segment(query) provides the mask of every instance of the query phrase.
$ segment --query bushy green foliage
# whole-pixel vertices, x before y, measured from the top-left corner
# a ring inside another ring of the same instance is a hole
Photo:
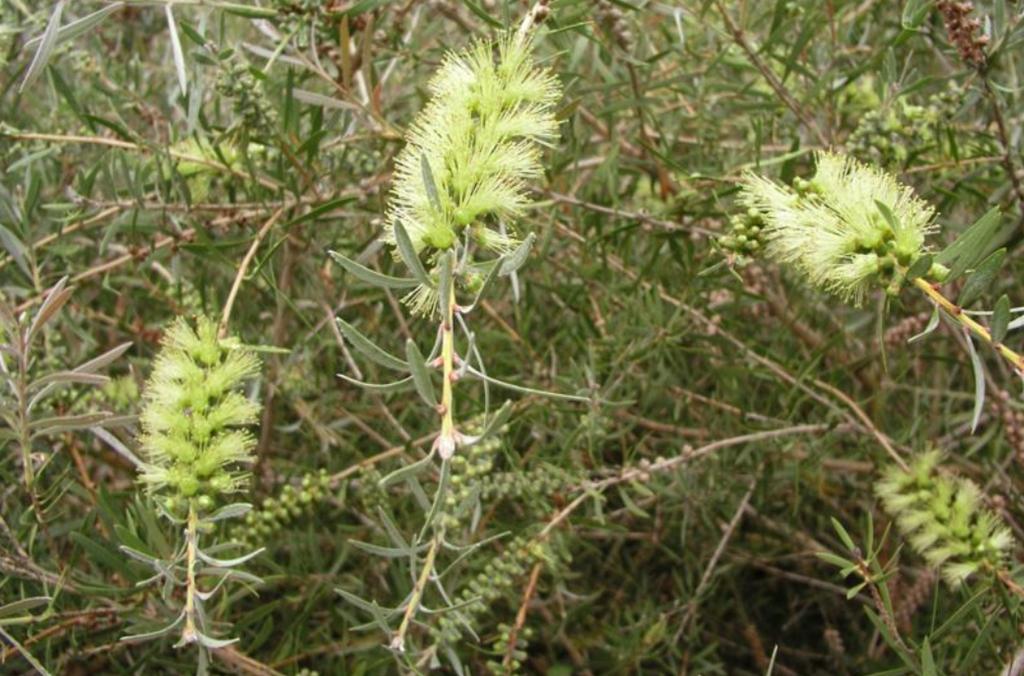
[[[691,673],[709,674],[1012,673],[1020,663],[1023,442],[1020,254],[1024,213],[1020,3],[686,0],[674,3],[575,0],[154,2],[13,0],[0,6],[0,666],[11,673]]]

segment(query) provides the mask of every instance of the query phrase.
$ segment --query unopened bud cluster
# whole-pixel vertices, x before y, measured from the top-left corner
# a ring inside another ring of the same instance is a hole
[[[875,489],[883,504],[913,548],[952,586],[957,587],[974,573],[999,571],[1012,544],[1012,536],[995,514],[982,506],[980,489],[970,480],[939,473],[939,452],[931,451],[916,458],[908,471],[896,466],[889,469]]]
[[[493,473],[480,480],[479,488],[481,499],[488,500],[516,499],[528,507],[548,508],[552,495],[580,483],[580,477],[562,468],[551,465],[544,465],[527,471],[516,471]]]
[[[495,453],[500,446],[500,438],[491,437],[465,449],[451,459],[451,469],[450,486],[444,502],[444,514],[442,523],[448,530],[459,527],[461,517],[467,512],[470,500],[478,491],[480,481],[489,474],[493,467]]]
[[[504,622],[497,625],[498,636],[492,645],[495,654],[502,656],[509,654],[511,658],[507,664],[502,660],[492,660],[487,663],[487,668],[491,673],[504,675],[520,672],[523,663],[527,658],[526,649],[529,641],[534,635],[532,628],[525,626],[521,627],[515,635],[515,641],[510,650],[510,642],[512,641],[513,627]]]
[[[278,13],[274,20],[275,25],[281,34],[291,36],[297,50],[307,50],[318,45],[322,47],[336,41],[337,32],[329,30],[330,24],[328,20],[327,11],[331,4],[320,0],[276,0],[273,4]],[[315,43],[311,45],[311,36],[315,36]]]
[[[322,469],[318,472],[305,475],[297,485],[288,483],[283,487],[278,495],[266,498],[258,508],[247,513],[244,522],[235,529],[232,539],[243,544],[254,546],[259,543],[273,541],[273,536],[304,515],[309,515],[315,507],[326,499],[330,493],[330,476]]]
[[[861,160],[896,169],[905,168],[940,144],[939,136],[943,127],[952,119],[963,99],[963,92],[954,84],[947,89],[931,96],[927,104],[923,106],[909,103],[903,99],[898,99],[889,106],[868,111],[861,119],[846,144],[852,154]]]
[[[389,496],[386,490],[380,485],[385,476],[375,467],[371,465],[360,469],[354,484],[354,496],[356,502],[365,514],[376,514],[379,509],[386,508],[389,503]]]
[[[760,253],[763,244],[762,239],[762,234],[765,224],[764,218],[760,211],[754,208],[749,208],[745,211],[731,216],[729,220],[730,231],[718,239],[719,244],[727,251],[741,257],[753,257]]]
[[[492,608],[493,604],[510,592],[521,588],[523,575],[536,563],[543,560],[550,566],[558,565],[561,561],[551,544],[545,541],[531,540],[525,536],[518,536],[509,542],[505,550],[491,559],[475,576],[471,577],[453,601],[453,605],[457,608],[441,616],[435,630],[440,641],[447,643],[459,642],[464,626],[475,626],[474,620]]]
[[[262,82],[253,74],[247,61],[241,57],[232,57],[222,64],[222,69],[216,83],[216,89],[219,94],[233,100],[233,110],[238,128],[248,130],[256,130],[264,135],[276,128],[278,119],[276,110],[269,100]]]

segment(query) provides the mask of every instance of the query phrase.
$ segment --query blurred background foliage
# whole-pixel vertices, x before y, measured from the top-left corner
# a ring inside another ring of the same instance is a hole
[[[491,375],[531,387],[593,396],[591,405],[517,394],[516,413],[483,471],[492,491],[465,527],[467,541],[487,541],[464,562],[466,581],[482,573],[500,592],[437,668],[538,673],[991,673],[1013,666],[1019,641],[1019,598],[946,588],[887,528],[872,490],[885,458],[879,434],[905,455],[937,446],[957,471],[981,484],[988,504],[1021,537],[1024,422],[1015,375],[986,354],[990,392],[979,431],[969,434],[974,389],[970,364],[954,331],[906,344],[927,323],[931,308],[917,296],[848,309],[718,241],[734,227],[736,181],[747,168],[790,179],[809,174],[815,148],[836,147],[897,172],[939,209],[938,248],[992,206],[1003,207],[1008,263],[984,305],[1003,293],[1024,300],[1016,257],[1024,223],[1021,141],[1021,5],[1007,0],[973,3],[982,62],[952,42],[942,4],[921,0],[625,1],[555,0],[536,50],[565,86],[562,139],[545,152],[547,175],[525,227],[539,237],[529,264],[487,298],[472,326]],[[417,664],[393,656],[367,612],[336,591],[397,607],[413,585],[407,561],[379,557],[353,541],[389,546],[388,527],[414,534],[424,510],[407,481],[381,488],[380,477],[424,456],[434,420],[410,392],[371,394],[338,380],[336,372],[374,381],[387,379],[349,351],[333,320],[340,315],[394,353],[428,325],[405,314],[396,297],[346,275],[325,254],[331,249],[388,273],[396,266],[378,242],[394,158],[443,53],[516,24],[528,5],[510,0],[263,0],[259,8],[210,0],[112,3],[5,0],[0,7],[0,287],[8,304],[31,315],[48,289],[66,275],[73,293],[37,342],[33,369],[60,372],[129,341],[130,350],[107,367],[110,384],[66,388],[48,399],[43,415],[132,414],[164,328],[178,315],[220,316],[244,257],[253,250],[230,319],[232,332],[264,351],[264,376],[256,385],[263,406],[251,501],[262,506],[234,535],[268,551],[248,567],[266,580],[256,591],[238,587],[211,608],[242,640],[216,653],[213,669],[241,673],[387,673]],[[194,654],[163,641],[131,645],[118,639],[167,615],[150,590],[133,587],[147,572],[117,550],[122,543],[164,549],[169,528],[136,490],[132,464],[134,421],[38,438],[37,502],[26,501],[15,440],[3,435],[0,605],[43,595],[54,601],[0,618],[4,671],[28,672],[25,651],[53,673],[184,673],[194,668]],[[815,552],[849,554],[829,519],[843,523],[858,543],[874,540],[893,605],[889,623],[872,620],[876,605],[867,588],[847,599],[847,584]],[[533,538],[555,520],[544,556],[505,566],[513,536]],[[620,476],[634,473],[587,495],[585,483]],[[63,26],[83,29],[46,32],[57,10]]]

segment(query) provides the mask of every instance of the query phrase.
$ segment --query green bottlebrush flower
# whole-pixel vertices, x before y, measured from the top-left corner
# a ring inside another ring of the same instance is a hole
[[[478,244],[492,250],[506,251],[515,244],[513,239],[487,227],[496,219],[511,221],[522,214],[529,202],[525,185],[542,173],[537,145],[556,136],[558,126],[552,109],[561,92],[556,77],[536,67],[532,58],[530,38],[522,34],[511,34],[495,42],[483,40],[464,52],[447,55],[441,68],[430,83],[431,100],[410,127],[407,145],[397,160],[388,222],[400,221],[406,229],[417,251],[450,249],[465,228],[471,229]]]
[[[204,511],[212,507],[216,496],[239,491],[246,477],[237,466],[251,462],[254,437],[241,427],[256,422],[259,406],[237,391],[244,380],[258,373],[259,361],[253,353],[230,342],[218,339],[216,322],[204,317],[198,320],[195,330],[180,318],[168,331],[144,395],[145,406],[141,415],[142,447],[146,462],[139,479],[153,490],[166,494],[165,507],[172,512],[180,512],[188,503]]]
[[[800,183],[795,190],[751,173],[744,178],[741,203],[764,214],[766,224],[761,234],[765,241],[767,254],[780,262],[795,266],[809,282],[858,305],[872,287],[898,285],[904,272],[925,252],[925,237],[932,229],[933,209],[889,174],[839,154],[821,151],[817,158],[817,171],[812,180]]]
[[[980,505],[981,493],[974,483],[964,478],[952,477],[938,472],[940,454],[932,450],[914,459],[909,472],[894,466],[887,471],[876,487],[876,492],[913,548],[955,588],[974,573],[999,569],[1013,541],[1009,531],[994,514]]]

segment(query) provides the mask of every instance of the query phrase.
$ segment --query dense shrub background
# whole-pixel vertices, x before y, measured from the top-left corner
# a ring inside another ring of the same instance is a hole
[[[467,556],[454,588],[482,571],[502,592],[453,650],[435,654],[441,668],[476,673],[505,658],[509,631],[519,637],[516,660],[527,673],[968,673],[993,673],[1012,663],[1019,643],[1019,597],[983,581],[951,591],[891,532],[872,490],[886,462],[879,434],[905,455],[936,445],[956,471],[973,479],[1019,538],[1024,441],[1017,377],[986,353],[988,392],[980,430],[968,433],[975,393],[970,363],[959,335],[944,328],[912,346],[905,339],[924,328],[931,307],[915,296],[849,308],[718,242],[731,229],[737,178],[752,167],[788,179],[810,173],[814,148],[836,147],[897,172],[940,210],[937,248],[996,204],[1004,209],[1008,262],[981,309],[1003,293],[1024,300],[1016,259],[1024,212],[1021,146],[1021,6],[1007,0],[975,3],[982,62],[951,45],[941,10],[927,1],[636,2],[556,0],[536,50],[565,86],[562,139],[546,151],[547,176],[525,225],[539,240],[516,280],[496,286],[471,325],[491,375],[532,388],[590,395],[591,405],[522,394],[488,472],[496,488],[467,530],[471,542],[503,534]],[[329,261],[330,249],[387,272],[396,266],[378,243],[394,157],[444,52],[517,23],[529,6],[513,1],[263,1],[263,17],[215,1],[173,4],[187,92],[184,97],[163,4],[122,2],[87,32],[57,44],[34,81],[20,87],[55,4],[10,0],[2,5],[0,100],[0,290],[9,305],[30,309],[64,275],[74,293],[37,342],[37,373],[68,369],[129,340],[133,346],[107,369],[113,384],[64,388],[37,415],[137,414],[138,396],[165,327],[177,316],[204,313],[219,319],[244,256],[258,240],[230,317],[233,333],[264,350],[264,376],[256,385],[263,406],[251,500],[271,515],[232,534],[268,551],[247,567],[266,581],[253,592],[237,585],[210,611],[241,639],[215,656],[214,669],[244,673],[378,673],[410,669],[418,658],[395,659],[371,616],[335,589],[394,608],[413,584],[407,560],[382,558],[352,541],[389,545],[389,525],[410,536],[422,526],[424,508],[406,482],[380,489],[379,477],[422,457],[435,421],[411,392],[368,394],[334,376],[387,377],[350,350],[333,322],[340,315],[393,352],[431,327],[402,310],[397,297],[363,284]],[[10,636],[53,673],[182,673],[194,669],[195,650],[173,650],[171,640],[129,645],[118,638],[169,616],[151,589],[133,586],[149,573],[117,549],[134,538],[157,551],[173,533],[134,485],[134,470],[114,446],[136,447],[134,421],[98,433],[88,428],[37,439],[38,503],[27,500],[15,440],[1,433],[0,604],[47,594],[57,599],[23,622],[0,624],[5,671],[30,670]],[[848,582],[815,552],[850,554],[830,523],[834,517],[862,548],[873,537],[894,614],[878,623],[870,586],[847,599]],[[547,559],[493,573],[512,537],[534,538],[554,520]],[[99,1],[64,5],[64,24],[105,7]],[[583,486],[630,470],[630,478],[586,495]],[[466,418],[483,408],[480,388],[463,397]],[[418,646],[430,657],[431,635],[417,627]]]

